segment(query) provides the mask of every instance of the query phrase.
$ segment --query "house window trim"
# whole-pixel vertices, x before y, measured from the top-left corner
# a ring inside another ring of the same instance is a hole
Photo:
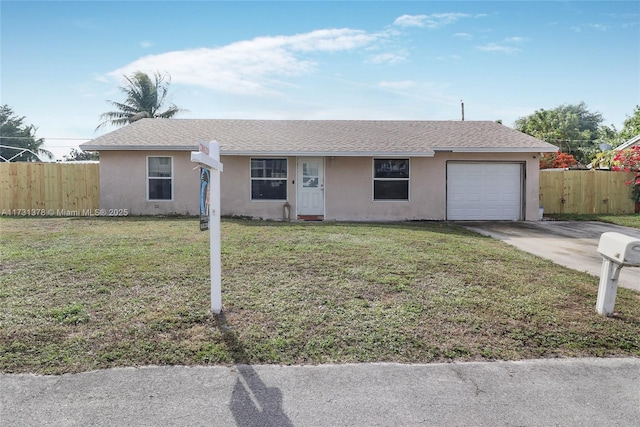
[[[147,155],[146,158],[146,178],[145,182],[146,186],[146,202],[173,202],[174,200],[175,183],[174,178],[175,175],[174,170],[174,156],[160,155]],[[153,178],[154,179],[167,179],[171,180],[171,199],[151,199],[149,193],[149,180]],[[169,158],[171,162],[171,177],[149,177],[149,158]]]
[[[411,176],[412,164],[410,157],[391,157],[376,157],[372,158],[372,183],[371,192],[372,202],[379,203],[409,203],[411,200]],[[376,178],[375,175],[376,172],[375,167],[375,160],[407,160],[409,163],[409,176],[406,178]],[[407,181],[407,199],[375,199],[375,181]]]
[[[254,203],[271,203],[275,202],[280,203],[289,201],[289,193],[288,184],[290,167],[289,162],[289,158],[285,156],[258,156],[254,157],[249,157],[249,198],[250,202]],[[252,183],[254,179],[258,180],[284,180],[285,186],[285,199],[253,199],[252,194]],[[271,178],[257,177],[255,178],[251,176],[252,169],[251,165],[253,160],[263,160],[261,159],[278,160],[285,160],[286,164],[286,176],[284,177]]]

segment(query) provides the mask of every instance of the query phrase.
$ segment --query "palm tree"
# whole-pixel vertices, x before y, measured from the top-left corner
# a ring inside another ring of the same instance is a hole
[[[96,131],[108,125],[121,126],[134,122],[143,118],[172,118],[176,113],[187,111],[179,108],[172,103],[167,110],[160,112],[164,104],[170,82],[170,75],[164,76],[157,72],[154,75],[154,81],[145,73],[138,71],[131,76],[123,76],[127,83],[124,87],[119,88],[126,96],[124,103],[116,102],[108,100],[108,102],[119,110],[101,114],[100,119],[104,120],[97,126]]]

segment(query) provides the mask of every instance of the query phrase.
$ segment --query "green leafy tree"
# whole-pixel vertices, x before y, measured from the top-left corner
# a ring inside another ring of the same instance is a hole
[[[106,101],[118,110],[104,113],[99,118],[103,121],[97,126],[96,131],[108,125],[121,126],[131,123],[144,118],[171,118],[177,114],[186,111],[172,104],[164,111],[163,110],[170,83],[170,77],[167,73],[166,77],[158,72],[154,74],[153,79],[143,72],[138,71],[131,76],[123,76],[127,84],[119,88],[126,98],[124,102]]]
[[[631,116],[627,116],[626,120],[624,121],[622,130],[620,132],[620,137],[623,142],[632,138],[640,134],[640,105],[636,105],[635,109]]]
[[[0,106],[0,161],[23,162],[35,162],[40,161],[44,158],[49,159],[53,158],[52,153],[42,148],[44,141],[42,138],[36,138],[35,134],[37,129],[35,126],[24,124],[25,117],[18,117],[11,108],[7,104]]]
[[[87,152],[82,150],[78,150],[74,148],[70,150],[70,154],[64,156],[64,161],[92,161],[99,160],[99,154],[94,152]]]
[[[515,128],[520,131],[559,146],[562,151],[573,155],[580,163],[585,164],[599,151],[598,146],[601,141],[602,134],[600,130],[603,119],[600,113],[589,111],[585,102],[574,105],[562,105],[552,110],[541,109],[528,116],[517,119],[515,123]]]

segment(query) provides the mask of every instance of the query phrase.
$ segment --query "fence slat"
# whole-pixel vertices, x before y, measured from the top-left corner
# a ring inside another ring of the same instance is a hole
[[[626,172],[570,170],[565,171],[547,170],[540,170],[540,206],[544,208],[544,213],[555,214],[563,213],[568,214],[634,214],[635,204],[630,197],[630,187],[626,185],[627,181],[631,180],[634,175]]]
[[[8,214],[21,211],[37,211],[40,216],[43,209],[48,215],[65,215],[64,212],[71,212],[80,214],[93,212],[99,208],[99,163],[38,163],[16,162],[14,163],[0,163],[0,210]]]

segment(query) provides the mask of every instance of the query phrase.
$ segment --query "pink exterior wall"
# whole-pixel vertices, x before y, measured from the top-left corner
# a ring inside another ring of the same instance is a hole
[[[438,198],[438,191],[433,190],[436,186],[437,177],[433,170],[433,158],[410,158],[409,201],[373,201],[373,161],[371,157],[337,157],[332,162],[329,158],[325,163],[325,199],[326,211],[325,220],[373,221],[419,219],[444,219],[438,205],[443,203],[434,202],[434,195]]]
[[[446,220],[446,162],[450,160],[461,161],[497,161],[520,162],[525,163],[525,220],[538,221],[539,189],[539,176],[538,155],[533,153],[498,154],[494,153],[437,153],[434,157],[428,158],[415,157],[410,159],[410,190],[409,201],[373,201],[373,163],[371,157],[325,157],[325,219],[345,221],[435,220]],[[199,215],[199,173],[190,159],[190,152],[178,151],[100,151],[101,209],[128,209],[132,215],[182,214]],[[221,205],[222,215],[235,215],[278,220],[282,220],[284,201],[250,201],[250,156],[221,156],[224,169],[221,175]],[[146,158],[150,156],[172,156],[174,171],[174,201],[146,201]],[[291,210],[291,218],[296,219],[296,157],[288,157],[287,195]]]
[[[194,170],[195,164],[190,161],[190,152],[178,151],[106,151],[102,150],[100,154],[100,184],[101,198],[100,205],[101,209],[128,209],[131,215],[169,215],[173,214],[190,215],[199,215],[199,170]],[[148,156],[173,157],[173,201],[147,201],[147,187],[146,168]]]
[[[326,199],[326,220],[444,220],[446,216],[446,162],[450,160],[461,161],[487,161],[520,162],[525,163],[525,220],[535,221],[539,219],[539,160],[537,154],[509,153],[500,154],[490,153],[437,153],[435,157],[427,158],[414,157],[410,159],[410,192],[409,201],[373,201],[372,161],[370,157],[349,157],[335,158],[332,165],[330,160],[325,161]]]
[[[267,219],[281,220],[283,216],[283,206],[286,201],[251,201],[250,165],[251,157],[269,158],[273,156],[220,156],[223,164],[223,171],[221,175],[221,205],[222,215],[229,216],[246,216]],[[287,197],[291,207],[291,219],[295,219],[294,210],[296,195],[294,182],[296,177],[296,157],[288,157]]]

